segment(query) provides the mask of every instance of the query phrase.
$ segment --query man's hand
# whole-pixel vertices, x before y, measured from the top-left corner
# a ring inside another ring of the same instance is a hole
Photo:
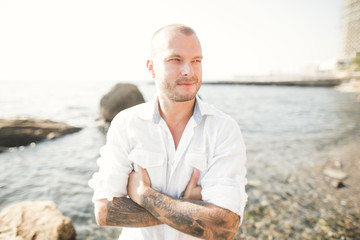
[[[133,171],[129,176],[128,184],[127,188],[128,194],[132,200],[140,205],[141,197],[148,187],[150,189],[151,183],[150,179],[146,170],[140,166],[138,166],[138,172]],[[191,178],[186,187],[183,195],[183,199],[200,200],[201,202],[202,198],[201,192],[202,188],[197,184],[200,174],[200,171],[195,168],[192,174]]]
[[[132,171],[129,176],[127,189],[129,197],[135,202],[140,205],[141,205],[141,198],[147,189],[149,189],[151,185],[151,183],[150,179],[146,170],[140,166],[138,166],[138,172]]]
[[[183,195],[183,199],[200,200],[202,200],[201,190],[202,190],[201,186],[197,185],[198,180],[200,175],[200,171],[197,169],[195,167],[191,177],[191,178],[186,187]]]
[[[132,172],[129,176],[128,187],[127,185],[128,195],[132,198],[122,197],[115,198],[111,201],[107,201],[107,199],[97,200],[95,203],[95,212],[97,223],[101,226],[111,226],[134,227],[144,227],[158,225],[163,223],[148,211],[140,206],[140,202],[143,196],[147,189],[150,189],[150,180],[147,171],[139,166],[138,165],[139,171],[137,172]]]

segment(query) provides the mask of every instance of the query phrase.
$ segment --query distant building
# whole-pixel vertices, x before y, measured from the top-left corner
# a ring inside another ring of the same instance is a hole
[[[340,61],[338,61],[339,67],[348,67],[351,60],[356,57],[357,54],[360,54],[360,0],[343,0],[342,19],[342,44]]]

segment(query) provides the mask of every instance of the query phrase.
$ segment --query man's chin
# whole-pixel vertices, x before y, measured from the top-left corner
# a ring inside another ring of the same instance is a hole
[[[193,96],[174,96],[173,101],[178,102],[186,102],[194,100],[196,95],[191,95]]]
[[[174,101],[176,102],[185,102],[192,101],[194,98],[190,99],[178,99]]]

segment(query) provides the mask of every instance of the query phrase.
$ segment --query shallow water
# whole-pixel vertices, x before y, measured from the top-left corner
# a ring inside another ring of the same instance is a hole
[[[94,224],[93,207],[91,202],[92,190],[86,185],[93,172],[97,170],[96,160],[99,155],[98,151],[105,141],[104,135],[95,122],[98,113],[100,98],[116,83],[112,82],[68,82],[56,83],[50,82],[0,82],[0,118],[19,116],[29,116],[65,122],[77,126],[83,127],[82,131],[51,141],[47,141],[10,152],[0,154],[0,210],[13,203],[31,200],[51,200],[55,202],[62,213],[71,218],[77,231],[77,239],[105,239],[107,234],[105,230],[101,230]],[[359,93],[341,92],[331,88],[315,88],[229,85],[203,85],[200,92],[201,98],[234,117],[240,125],[247,146],[248,160],[248,178],[260,180],[266,185],[274,179],[285,176],[303,167],[319,164],[328,158],[326,152],[333,151],[339,146],[349,143],[360,143],[360,103],[356,101]],[[154,95],[155,90],[152,84],[139,83],[139,88],[147,101]]]

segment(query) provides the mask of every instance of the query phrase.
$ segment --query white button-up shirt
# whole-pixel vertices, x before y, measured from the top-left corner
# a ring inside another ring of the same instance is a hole
[[[245,186],[247,182],[245,164],[246,160],[245,145],[238,124],[231,117],[211,106],[196,98],[193,115],[187,124],[176,150],[171,133],[165,122],[160,116],[158,106],[158,101],[156,97],[151,101],[122,111],[113,120],[107,134],[107,144],[100,149],[101,156],[98,160],[99,170],[88,183],[94,190],[93,200],[103,199],[107,198],[110,202],[115,197],[127,196],[127,189],[128,177],[132,170],[137,171],[138,165],[146,169],[151,181],[151,188],[176,198],[181,196],[191,177],[194,168],[200,169],[198,184],[202,187],[202,200],[229,210],[240,215],[242,221],[247,197]],[[153,240],[182,239],[199,239],[176,230],[166,224],[140,228],[124,228],[119,239],[149,239]]]

